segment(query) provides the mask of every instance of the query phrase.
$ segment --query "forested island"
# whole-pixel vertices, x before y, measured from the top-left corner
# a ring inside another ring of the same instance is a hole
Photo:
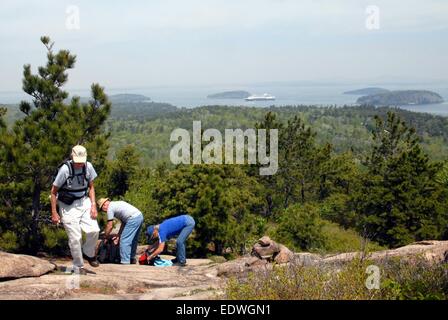
[[[386,93],[390,91],[388,90],[383,88],[375,87],[368,87],[366,88],[365,88],[349,91],[344,92],[344,94],[351,95],[370,95],[375,94]]]
[[[382,93],[378,93],[365,96],[361,97],[357,99],[357,103],[362,104],[366,104],[378,106],[399,105],[414,105],[442,103],[444,101],[442,97],[437,93],[431,91],[423,90],[398,90]]]
[[[222,92],[208,95],[207,98],[214,99],[244,99],[250,96],[252,94],[246,91],[224,91],[226,92]]]
[[[114,94],[109,97],[110,101],[113,103],[135,103],[150,102],[152,99],[148,97],[143,95],[137,94]]]

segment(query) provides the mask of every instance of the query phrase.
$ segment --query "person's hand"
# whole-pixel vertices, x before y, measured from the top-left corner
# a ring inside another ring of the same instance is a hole
[[[118,245],[120,238],[120,236],[118,235],[114,235],[112,238],[114,244],[117,245]]]
[[[57,225],[58,224],[60,223],[60,217],[58,213],[56,212],[52,212],[52,216],[51,217],[52,223]]]
[[[90,214],[92,219],[97,219],[97,210],[96,205],[92,204]]]

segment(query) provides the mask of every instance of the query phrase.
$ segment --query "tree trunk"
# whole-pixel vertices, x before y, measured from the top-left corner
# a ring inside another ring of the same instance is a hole
[[[301,197],[302,203],[305,203],[305,182],[302,178],[301,183]]]
[[[265,215],[266,217],[270,217],[272,214],[274,205],[273,204],[273,200],[271,195],[267,195],[266,198],[267,206]]]
[[[39,249],[39,241],[38,237],[39,233],[38,226],[40,214],[40,201],[41,189],[40,185],[36,180],[34,183],[33,197],[32,208],[32,213],[31,242],[31,248],[32,254],[36,254]]]
[[[215,254],[218,255],[222,255],[223,253],[223,243],[220,241],[215,241]]]

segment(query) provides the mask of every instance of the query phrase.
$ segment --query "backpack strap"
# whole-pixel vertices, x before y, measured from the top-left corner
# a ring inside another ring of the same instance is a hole
[[[79,191],[87,192],[88,188],[87,174],[86,172],[87,163],[83,166],[82,171],[80,174],[75,174],[75,170],[73,161],[69,160],[68,160],[59,167],[62,167],[63,165],[67,165],[69,171],[69,175],[65,183],[61,186],[60,190],[62,191],[81,192]],[[73,188],[69,190],[65,187],[67,186],[69,180],[72,180],[75,176],[77,177],[82,176],[82,178],[86,181],[86,185],[87,185],[85,188],[73,189]]]
[[[74,176],[75,168],[74,170],[73,162],[69,160],[64,164],[66,164],[69,170],[69,178],[73,178]]]

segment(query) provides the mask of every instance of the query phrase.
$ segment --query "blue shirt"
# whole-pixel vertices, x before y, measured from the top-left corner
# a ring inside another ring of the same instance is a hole
[[[172,238],[177,235],[179,235],[183,228],[187,225],[186,220],[186,215],[182,215],[180,216],[174,217],[163,221],[159,226],[159,241],[161,242],[165,242],[171,238]]]

